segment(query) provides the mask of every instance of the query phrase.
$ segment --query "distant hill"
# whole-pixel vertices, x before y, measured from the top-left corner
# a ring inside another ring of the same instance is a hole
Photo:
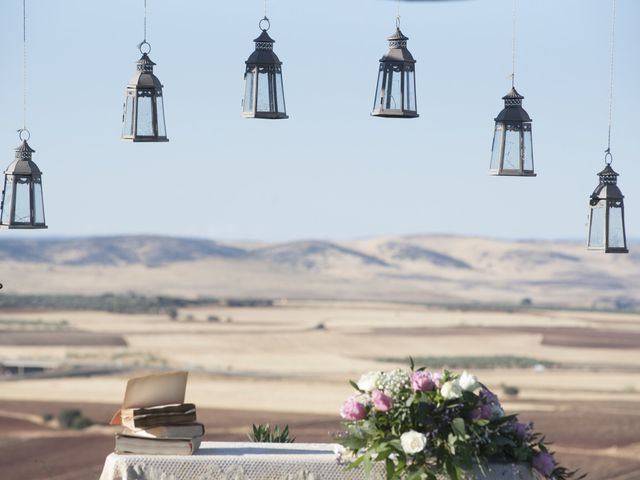
[[[640,254],[610,255],[585,251],[583,244],[533,241],[506,241],[487,238],[437,235],[386,237],[352,241],[328,241],[312,240],[255,245],[200,239],[140,235],[59,239],[0,239],[0,280],[6,288],[1,292],[87,294],[130,292],[188,296],[385,300],[458,303],[479,302],[519,302],[528,298],[536,304],[554,304],[619,308],[640,308]]]

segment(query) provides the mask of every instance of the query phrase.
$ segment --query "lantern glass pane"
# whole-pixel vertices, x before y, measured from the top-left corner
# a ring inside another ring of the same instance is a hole
[[[518,127],[515,127],[507,125],[505,137],[504,150],[503,170],[520,170],[521,166],[520,162],[521,156],[521,133]]]
[[[498,122],[495,127],[494,137],[492,147],[492,153],[490,167],[491,170],[496,170],[496,171],[500,169],[500,160],[502,145],[502,141],[504,129],[504,125]]]
[[[385,109],[402,109],[401,96],[401,90],[402,73],[398,67],[393,67],[388,70],[388,75],[386,84],[385,101]]]
[[[38,179],[33,181],[34,207],[34,223],[39,224],[44,224],[45,222],[44,213],[43,198],[41,181],[42,180]]]
[[[417,111],[416,103],[415,90],[415,71],[405,71],[404,88],[404,107],[403,107],[405,111]]]
[[[604,243],[605,213],[604,202],[605,201],[601,200],[596,205],[591,207],[590,221],[589,226],[589,234],[588,247],[596,249],[604,249]]]
[[[606,245],[610,248],[625,248],[625,240],[623,224],[623,212],[622,205],[620,202],[617,207],[614,202],[610,202],[609,209],[608,241]]]
[[[284,97],[283,83],[282,72],[278,71],[275,75],[275,79],[276,79],[275,83],[277,104],[277,111],[280,113],[286,113]]]
[[[523,131],[523,137],[524,143],[523,147],[524,165],[524,171],[534,171],[533,164],[532,137],[532,132],[530,126]]]
[[[383,66],[381,65],[379,69],[379,73],[377,82],[376,87],[376,91],[374,99],[373,111],[378,110],[381,106],[381,96],[382,94],[381,89],[383,84],[383,80],[385,71]]]
[[[164,110],[163,100],[163,96],[161,95],[156,97],[157,116],[157,120],[158,136],[161,137],[166,137],[166,130]]]
[[[5,183],[3,192],[2,207],[2,212],[1,223],[5,225],[10,223],[11,208],[11,204],[13,193],[13,177],[9,176],[5,176]]]
[[[136,135],[141,136],[155,136],[153,125],[153,115],[152,96],[142,96],[138,95],[137,124]]]
[[[16,177],[15,206],[14,223],[31,223],[31,204],[30,179],[26,177]]]
[[[272,87],[270,80],[270,76],[267,68],[263,69],[259,69],[257,81],[257,106],[256,110],[259,112],[268,112],[272,111],[271,104],[270,91]]]
[[[133,128],[134,124],[133,118],[134,112],[134,96],[127,94],[125,101],[123,116],[123,127],[122,136],[125,137],[133,136],[134,134]]]
[[[255,67],[245,73],[245,91],[243,103],[243,112],[250,112],[254,111],[254,101],[253,103],[254,95]]]

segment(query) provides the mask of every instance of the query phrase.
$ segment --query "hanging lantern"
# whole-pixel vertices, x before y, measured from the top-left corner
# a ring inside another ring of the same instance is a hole
[[[13,229],[46,229],[41,178],[41,172],[37,166],[32,160],[32,155],[34,151],[24,139],[16,151],[15,159],[5,171],[5,178],[0,209],[0,228]]]
[[[505,107],[495,119],[495,127],[490,168],[490,175],[501,176],[518,176],[531,177],[535,176],[533,159],[531,119],[522,106],[523,97],[513,87],[506,96],[502,97],[505,103]]]
[[[287,119],[282,76],[282,63],[273,51],[273,46],[275,42],[267,33],[271,24],[266,16],[259,22],[259,28],[263,31],[255,40],[255,49],[246,62],[245,76],[245,92],[242,104],[242,116],[248,118]]]
[[[588,242],[588,249],[602,251],[606,253],[628,253],[624,217],[624,197],[617,184],[618,173],[613,170],[610,163],[611,154],[607,152],[609,160],[605,168],[598,174],[600,181],[590,198],[590,202]]]
[[[398,17],[395,33],[388,38],[389,48],[387,52],[380,60],[379,71],[372,116],[399,118],[413,118],[418,117],[416,99],[415,68],[416,61],[407,48],[407,37],[400,31]]]
[[[145,41],[138,46],[143,56],[137,61],[137,71],[127,86],[124,105],[122,139],[135,142],[167,142],[165,121],[163,99],[163,86],[153,72],[154,63],[148,56],[150,45]],[[145,46],[149,48],[144,52]]]

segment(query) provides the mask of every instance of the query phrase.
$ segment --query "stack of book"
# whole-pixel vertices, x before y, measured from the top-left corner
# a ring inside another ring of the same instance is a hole
[[[129,379],[122,408],[113,416],[111,423],[123,426],[123,431],[115,436],[115,453],[179,455],[192,455],[198,450],[204,431],[204,426],[196,421],[196,406],[192,403],[184,403],[187,376],[187,372],[175,372],[171,373],[151,375]]]
[[[187,403],[183,404],[168,405],[140,408],[121,409],[121,422],[124,428],[121,434],[116,434],[115,445],[115,453],[121,453],[184,455],[190,455],[196,452],[200,445],[201,439],[204,433],[204,426],[196,421],[196,408],[194,404]]]

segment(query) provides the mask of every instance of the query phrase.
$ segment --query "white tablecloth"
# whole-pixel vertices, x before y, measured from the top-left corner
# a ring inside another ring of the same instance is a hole
[[[334,453],[334,444],[272,444],[250,443],[204,442],[197,454],[191,456],[142,455],[112,453],[106,459],[100,480],[365,480],[365,473],[361,470],[346,470],[344,465],[339,464]],[[534,480],[531,472],[525,467],[513,465],[493,465],[486,480]],[[371,480],[384,479],[383,467],[375,470]],[[485,478],[476,474],[469,478]]]

